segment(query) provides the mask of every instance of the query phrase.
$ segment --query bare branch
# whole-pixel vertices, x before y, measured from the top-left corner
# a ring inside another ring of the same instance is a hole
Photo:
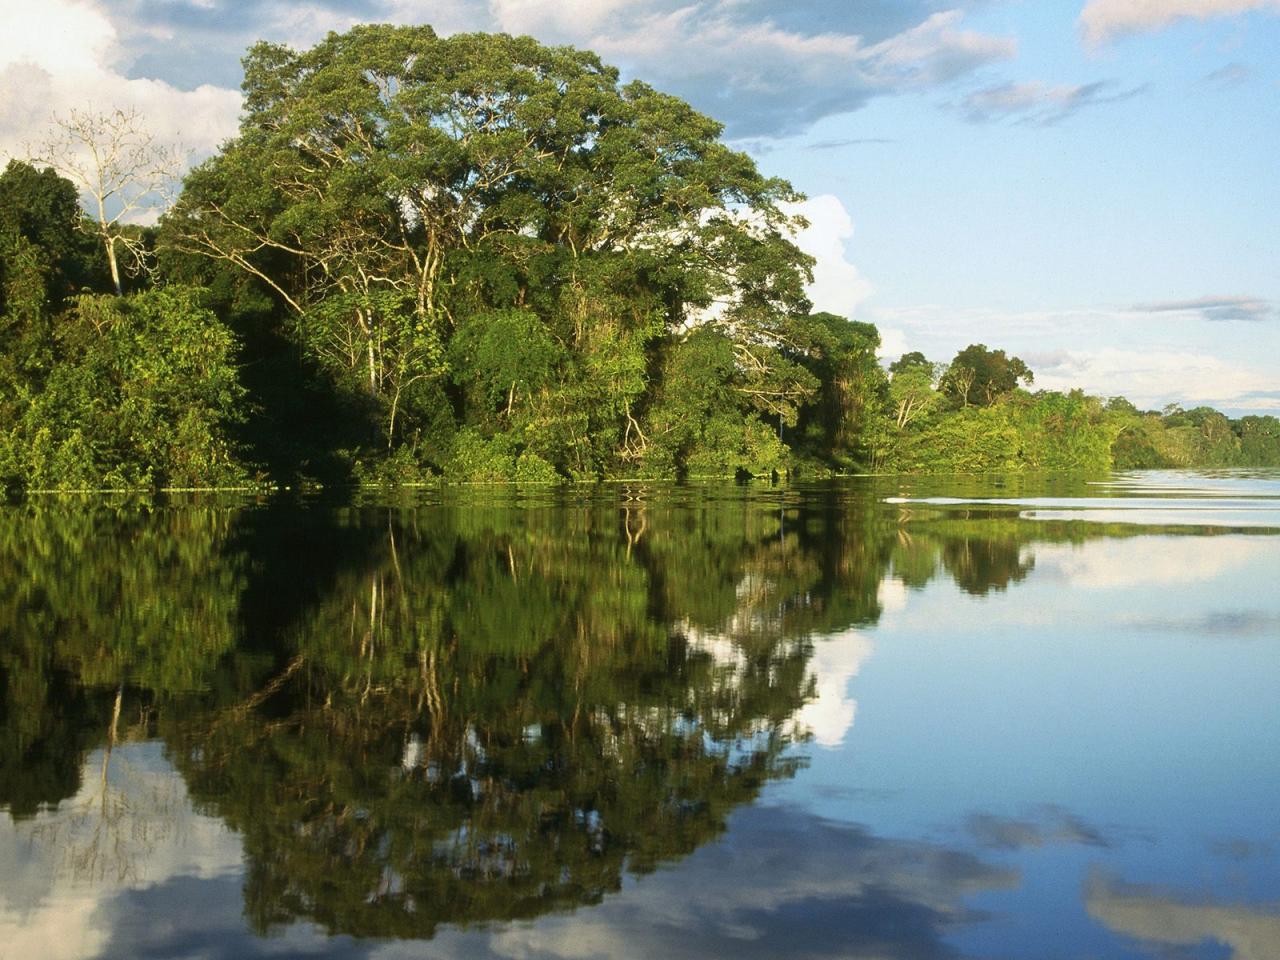
[[[92,228],[102,242],[117,294],[122,293],[120,260],[126,260],[126,270],[134,275],[152,269],[144,245],[126,229],[151,213],[161,211],[172,203],[185,157],[181,150],[157,142],[135,108],[98,112],[72,109],[65,117],[54,118],[54,131],[32,155],[33,161],[47,165],[78,186],[95,224]]]

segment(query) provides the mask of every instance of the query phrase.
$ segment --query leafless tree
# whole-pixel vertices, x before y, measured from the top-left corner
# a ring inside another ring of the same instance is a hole
[[[74,183],[86,195],[96,220],[93,226],[104,248],[117,294],[122,293],[121,266],[133,276],[148,270],[147,251],[137,233],[126,226],[147,211],[169,205],[182,168],[182,151],[158,142],[147,128],[136,108],[100,112],[72,110],[64,117],[55,118],[54,131],[32,158],[49,166]]]

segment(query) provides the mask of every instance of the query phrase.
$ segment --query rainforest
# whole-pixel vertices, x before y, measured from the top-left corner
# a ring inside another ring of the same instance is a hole
[[[907,353],[885,366],[876,326],[813,309],[805,293],[813,261],[795,245],[797,191],[721,141],[722,126],[681,100],[621,75],[590,52],[499,34],[437,35],[430,27],[369,26],[332,35],[307,51],[259,42],[245,55],[240,133],[191,170],[153,226],[83,212],[79,185],[47,163],[12,160],[0,176],[0,487],[16,490],[565,481],[718,477],[819,477],[859,473],[970,473],[1280,465],[1280,419],[1228,416],[1206,407],[1141,410],[1123,398],[1034,390],[1034,370],[1000,348],[975,342],[949,359]]]

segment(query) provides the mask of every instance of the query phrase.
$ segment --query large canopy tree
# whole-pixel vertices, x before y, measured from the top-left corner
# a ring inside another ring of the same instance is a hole
[[[990,406],[1003,397],[1012,393],[1020,382],[1030,385],[1034,380],[1033,371],[1019,357],[1008,357],[1003,349],[991,350],[984,344],[972,344],[957,353],[941,381],[940,389],[960,407]]]
[[[462,419],[484,430],[523,428],[564,439],[554,456],[584,471],[646,443],[637,418],[657,341],[712,323],[728,334],[743,364],[782,370],[787,324],[809,312],[803,289],[811,262],[788,239],[798,221],[779,206],[798,197],[787,183],[761,176],[750,159],[718,142],[721,125],[640,82],[627,83],[591,53],[503,35],[473,34],[441,38],[431,28],[382,25],[332,35],[308,52],[260,42],[244,59],[246,107],[239,136],[188,177],[182,198],[164,226],[168,245],[234,266],[269,288],[290,317],[291,334],[340,380],[376,399],[388,445],[407,438],[437,412],[447,388]],[[522,353],[493,346],[517,331],[536,347],[537,368],[510,372]],[[790,383],[772,388],[788,403],[809,394]],[[465,331],[466,348],[449,349],[455,331]]]

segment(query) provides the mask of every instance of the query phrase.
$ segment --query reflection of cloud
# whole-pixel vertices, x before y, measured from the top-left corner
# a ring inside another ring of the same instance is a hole
[[[1195,946],[1211,940],[1228,948],[1230,960],[1274,960],[1280,956],[1280,904],[1265,909],[1223,904],[1189,902],[1151,888],[1120,884],[1101,877],[1095,877],[1086,884],[1085,901],[1089,914],[1113,930],[1150,943],[1174,946]]]
[[[105,907],[101,916],[112,928],[103,955],[143,958],[169,957],[179,953],[219,959],[312,956],[492,960],[496,958],[693,957],[734,956],[743,959],[789,956],[937,960],[956,956],[944,938],[954,926],[974,918],[963,902],[977,892],[1012,888],[1018,877],[1014,871],[987,864],[971,854],[930,843],[879,838],[859,828],[835,824],[791,808],[743,808],[733,816],[727,835],[678,864],[628,883],[620,893],[591,908],[541,918],[533,922],[469,930],[442,928],[426,949],[423,943],[332,938],[308,924],[295,924],[272,938],[258,939],[245,930],[238,887],[227,878],[198,882],[186,877],[124,895]]]
[[[1196,617],[1172,618],[1138,618],[1127,620],[1126,625],[1137,628],[1165,632],[1192,633],[1198,635],[1214,635],[1238,638],[1280,636],[1280,614],[1256,611],[1212,611]]]
[[[1268,562],[1276,556],[1276,543],[1269,538],[1221,536],[1217,537],[1161,537],[1159,549],[1152,549],[1151,538],[1092,541],[1083,546],[1060,544],[1041,544],[1036,547],[1036,563],[1041,575],[1067,581],[1071,586],[1093,589],[1123,589],[1147,585],[1169,586],[1200,583],[1220,577],[1241,567]]]
[[[976,891],[1012,887],[1017,875],[985,864],[973,856],[926,843],[882,839],[857,828],[835,825],[798,811],[746,809],[735,816],[725,841],[699,851],[678,868],[646,879],[626,896],[571,918],[555,918],[531,928],[509,930],[492,937],[492,955],[515,957],[783,957],[949,957],[955,954],[942,938],[949,926],[970,917],[961,901]],[[465,949],[458,956],[483,955]]]
[[[874,649],[873,641],[854,630],[828,638],[815,640],[814,653],[809,664],[815,683],[816,696],[795,714],[793,722],[798,728],[810,729],[817,744],[826,747],[840,747],[855,721],[856,700],[848,695],[849,684]]]
[[[96,956],[104,939],[98,912],[124,890],[147,888],[179,876],[208,878],[223,875],[239,867],[241,860],[240,842],[219,820],[193,812],[181,780],[161,758],[157,744],[127,744],[117,747],[111,756],[106,802],[101,794],[102,753],[89,756],[78,795],[53,810],[0,829],[0,924],[0,960]]]
[[[1210,850],[1217,856],[1237,862],[1242,862],[1256,858],[1272,859],[1275,853],[1274,849],[1270,844],[1242,838],[1233,838],[1215,841],[1210,844]]]
[[[18,915],[0,908],[0,960],[27,960],[34,957],[43,960],[66,960],[99,955],[104,940],[103,931],[92,921],[98,905],[91,897],[62,896],[42,902],[36,909]]]
[[[330,935],[309,924],[298,923],[276,930],[268,938],[255,934],[245,922],[242,878],[223,877],[209,880],[180,876],[147,888],[125,891],[104,905],[98,918],[110,935],[100,956],[133,960],[170,960],[175,957],[188,957],[203,960],[235,960],[277,957],[295,960],[306,957],[355,960],[375,955],[378,942]],[[418,959],[424,956],[422,942],[406,941],[414,947],[410,955]]]
[[[1003,817],[990,814],[975,814],[969,818],[967,825],[969,831],[980,845],[989,848],[1011,850],[1046,846],[1050,844],[1071,844],[1096,847],[1108,847],[1112,844],[1098,829],[1060,808],[1046,807],[1036,819],[1022,819]]]
[[[894,613],[903,610],[907,605],[909,597],[909,589],[904,581],[895,577],[886,577],[880,583],[877,594],[877,602],[884,613]]]

